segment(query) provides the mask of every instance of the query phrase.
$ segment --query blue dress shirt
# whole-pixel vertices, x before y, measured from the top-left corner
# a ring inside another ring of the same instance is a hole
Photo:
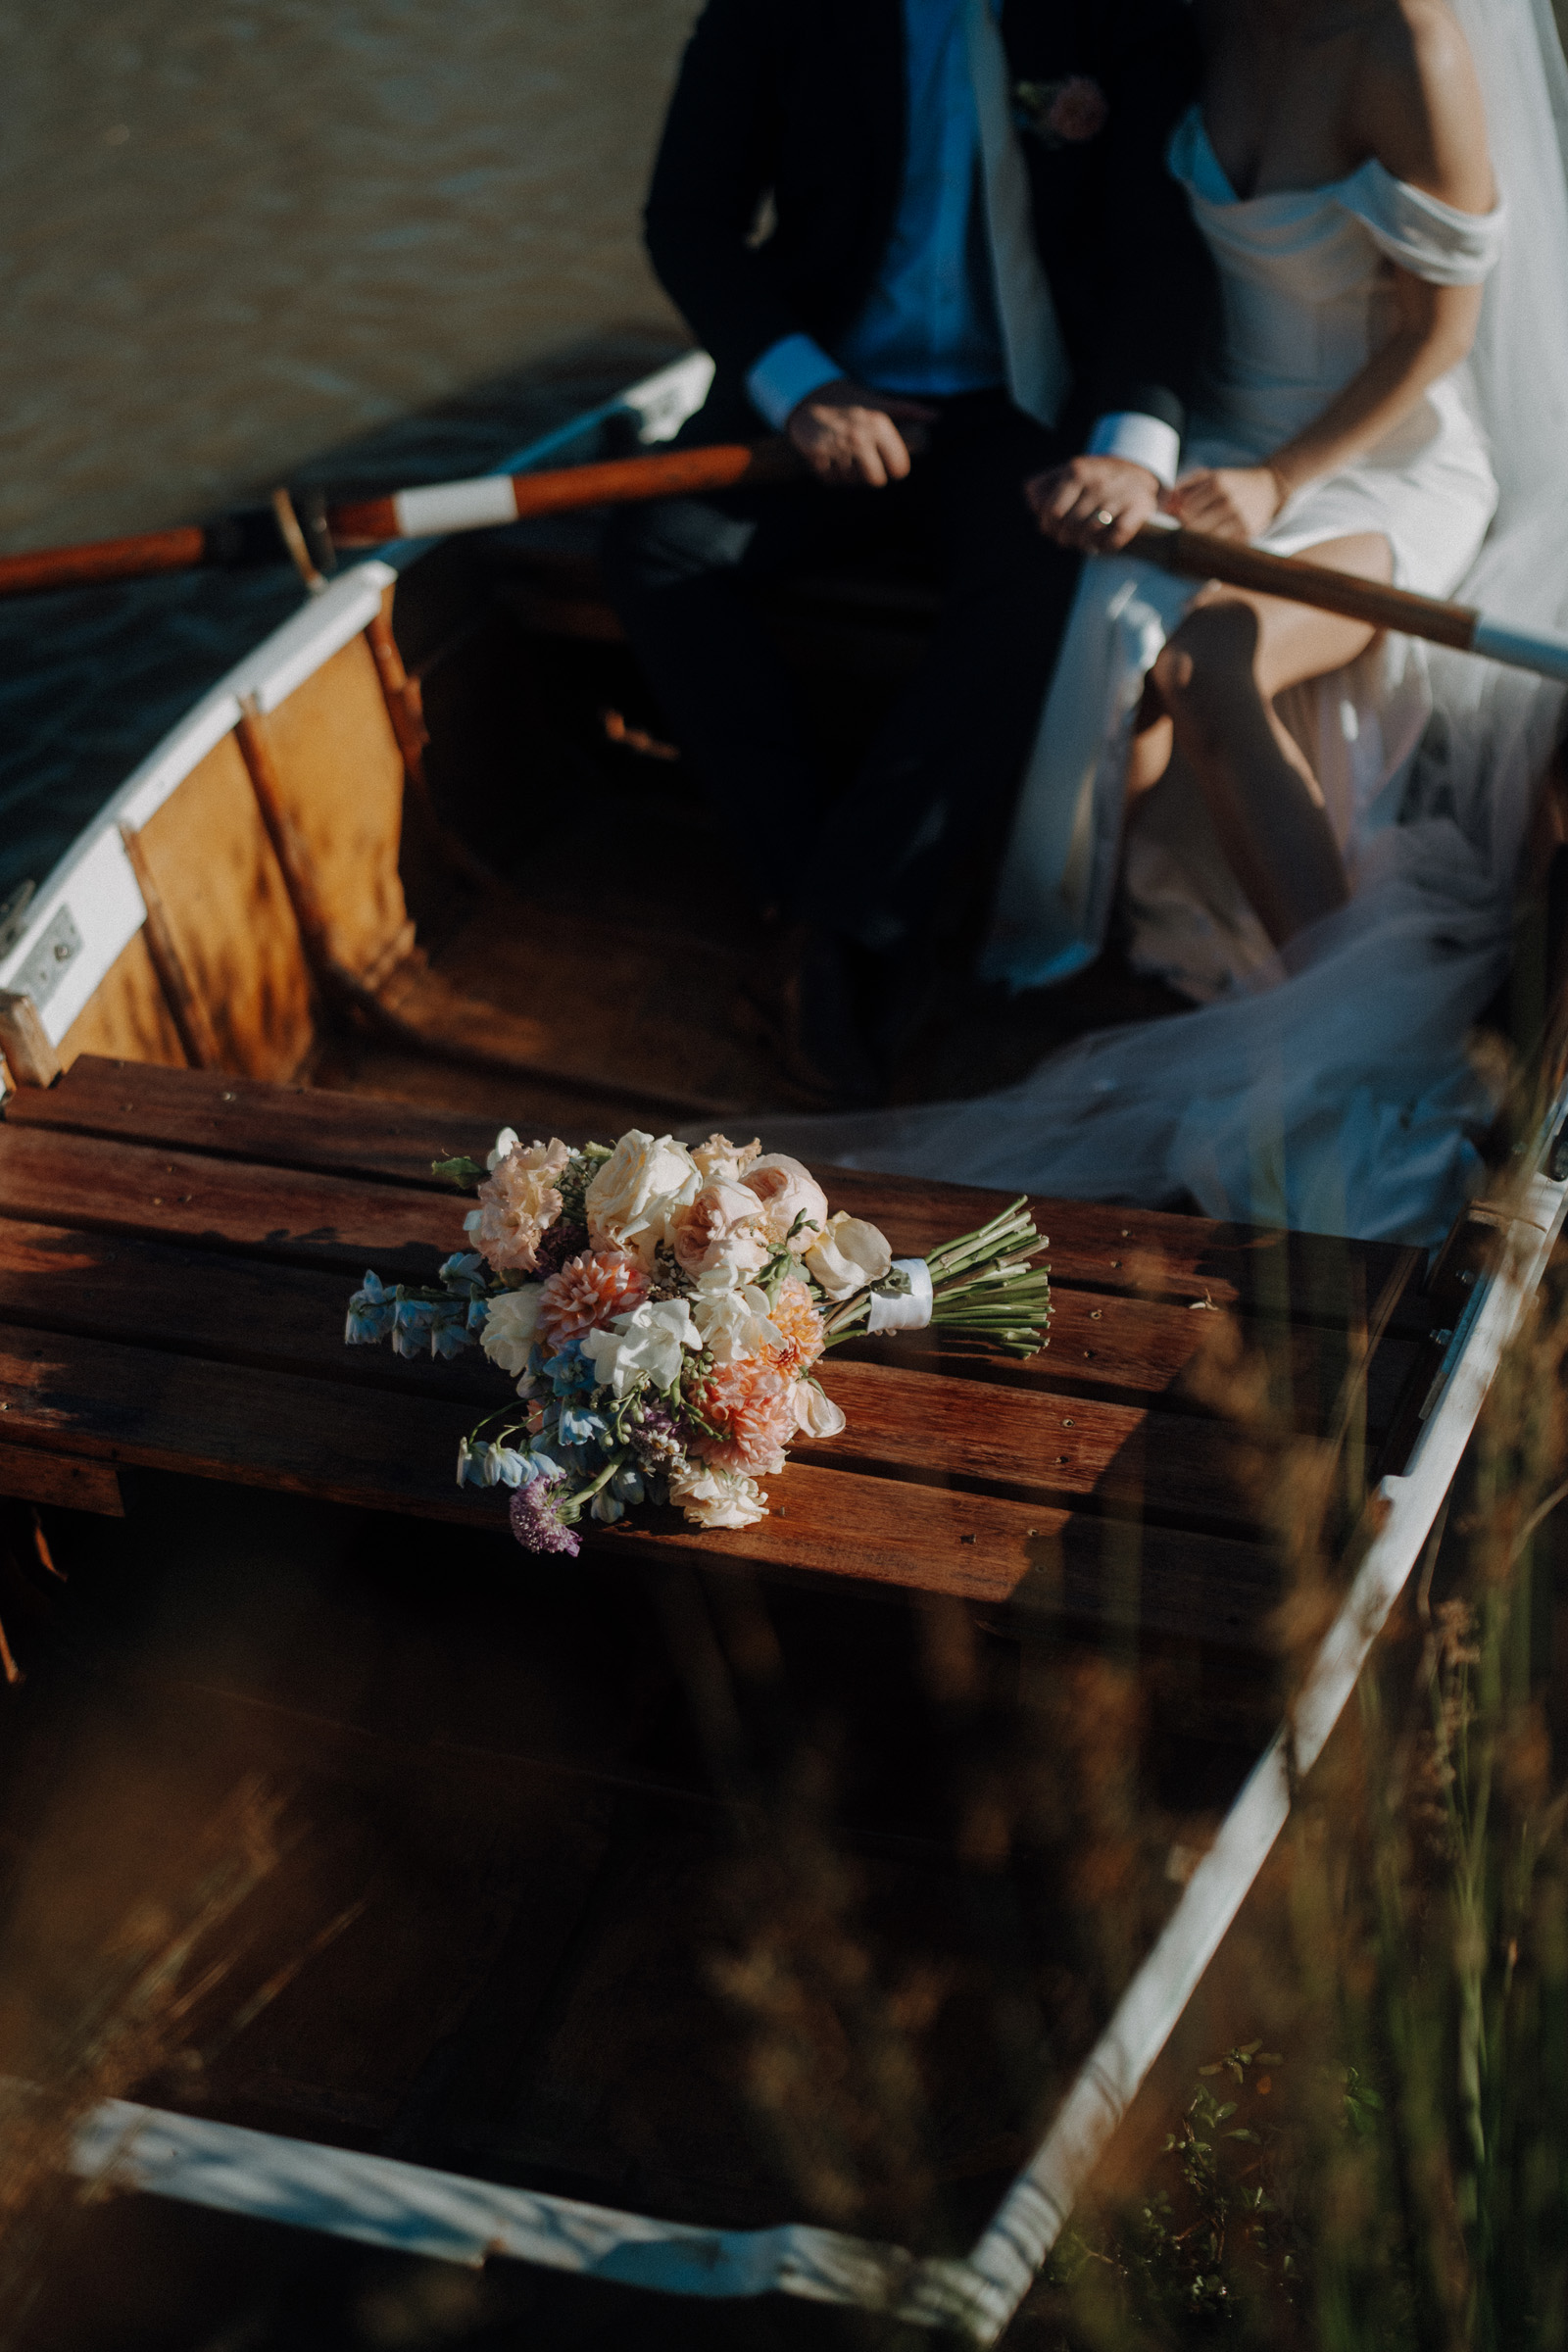
[[[804,332],[784,337],[762,354],[745,379],[752,401],[770,424],[780,430],[797,405],[829,381],[846,374],[885,392],[937,397],[1001,386],[1005,369],[980,172],[979,126],[968,66],[964,0],[904,0],[906,95],[905,178],[889,243],[867,303],[831,355]],[[1127,415],[1100,418],[1089,443],[1092,453],[1132,457],[1167,484],[1174,479],[1179,441],[1169,426],[1151,416]]]

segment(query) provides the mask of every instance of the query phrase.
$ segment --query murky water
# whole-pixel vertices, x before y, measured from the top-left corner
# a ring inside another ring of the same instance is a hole
[[[43,546],[203,517],[301,476],[385,481],[474,470],[680,346],[681,332],[640,254],[637,214],[664,100],[696,0],[50,0],[0,15],[0,547]],[[24,875],[40,875],[183,705],[298,600],[281,576],[173,580],[0,607],[0,897]]]

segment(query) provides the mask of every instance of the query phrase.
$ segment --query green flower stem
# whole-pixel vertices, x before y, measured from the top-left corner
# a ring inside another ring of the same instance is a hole
[[[1049,1277],[1045,1269],[1032,1266],[1028,1261],[1046,1247],[1021,1198],[979,1229],[936,1248],[924,1259],[934,1288],[929,1322],[954,1334],[966,1334],[1014,1354],[1029,1356],[1040,1350],[1051,1309]],[[825,1345],[830,1348],[860,1333],[869,1315],[870,1287],[826,1312]]]
[[[623,1450],[610,1459],[601,1473],[587,1487],[567,1496],[561,1506],[563,1517],[574,1521],[580,1514],[582,1507],[591,1501],[624,1464],[628,1455]]]

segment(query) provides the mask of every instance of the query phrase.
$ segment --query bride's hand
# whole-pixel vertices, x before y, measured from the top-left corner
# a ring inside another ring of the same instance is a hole
[[[1123,458],[1080,456],[1028,481],[1023,492],[1043,534],[1060,545],[1097,554],[1120,552],[1154,513],[1159,503],[1159,483],[1147,467]]]
[[[1186,526],[1223,538],[1250,541],[1260,535],[1276,516],[1285,501],[1284,485],[1271,466],[1198,468],[1183,476],[1161,501],[1164,510]]]

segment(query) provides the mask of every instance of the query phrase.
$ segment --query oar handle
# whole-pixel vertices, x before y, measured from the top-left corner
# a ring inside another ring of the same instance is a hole
[[[1424,596],[1296,558],[1281,557],[1239,542],[1188,529],[1147,524],[1131,543],[1136,554],[1179,573],[1308,605],[1385,629],[1419,637],[1462,651],[1475,650],[1479,612],[1472,608]]]
[[[758,486],[803,477],[806,463],[782,437],[752,444],[718,444],[507,476],[499,474],[407,490],[379,498],[329,506],[325,519],[335,545],[346,548],[491,527],[545,514],[591,507],[718,491],[746,484]]]

